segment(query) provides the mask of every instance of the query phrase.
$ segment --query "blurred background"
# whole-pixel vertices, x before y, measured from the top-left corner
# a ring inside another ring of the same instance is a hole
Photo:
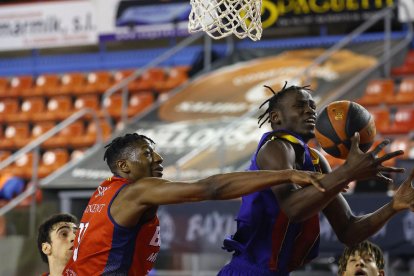
[[[343,99],[355,101],[366,107],[375,118],[377,130],[376,143],[387,137],[393,142],[384,151],[403,149],[406,154],[386,164],[412,169],[414,165],[414,44],[413,38],[414,0],[319,1],[303,0],[263,0],[262,20],[264,29],[261,41],[241,40],[232,36],[215,41],[204,33],[188,34],[189,1],[143,0],[71,0],[65,1],[0,1],[0,275],[38,275],[48,269],[41,261],[35,242],[37,227],[48,216],[57,212],[70,212],[80,218],[92,192],[110,173],[103,161],[103,146],[113,137],[136,131],[153,139],[164,158],[165,177],[169,179],[194,179],[218,173],[245,169],[262,133],[269,129],[266,125],[259,129],[257,121],[259,105],[272,95],[262,86],[267,84],[277,90],[285,83],[303,85],[310,84],[319,109],[330,102]],[[233,233],[240,200],[165,206],[160,208],[162,248],[157,260],[155,275],[214,275],[232,256],[220,248],[224,237]],[[385,251],[387,275],[414,275],[414,213],[404,212],[397,215],[372,238]],[[356,214],[369,213],[387,202],[406,175],[389,175],[396,181],[389,186],[373,181],[353,183],[345,196]],[[321,215],[321,256],[292,275],[336,275],[337,259],[343,249],[325,218]],[[326,155],[333,169],[344,162]],[[317,141],[310,141],[318,149]]]

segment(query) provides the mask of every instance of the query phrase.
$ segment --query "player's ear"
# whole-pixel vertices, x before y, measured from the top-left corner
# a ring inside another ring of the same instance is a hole
[[[51,244],[47,242],[43,242],[45,243],[42,243],[42,252],[46,255],[50,255],[51,253]]]
[[[269,116],[270,122],[272,123],[279,124],[277,125],[281,124],[280,113],[278,110],[272,110],[274,111],[270,111]]]
[[[116,163],[118,170],[120,170],[122,172],[129,172],[129,167],[126,161],[127,160],[121,159],[119,160],[117,160]]]

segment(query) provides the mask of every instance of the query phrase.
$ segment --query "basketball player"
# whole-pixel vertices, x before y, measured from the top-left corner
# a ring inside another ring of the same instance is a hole
[[[384,267],[384,259],[382,250],[376,245],[368,241],[364,241],[351,248],[345,248],[345,249],[339,260],[339,265],[338,276],[352,276],[356,275],[375,276],[385,276]]]
[[[47,219],[39,226],[38,230],[37,245],[43,261],[49,265],[49,273],[42,274],[42,276],[61,276],[64,268],[67,263],[72,256],[74,239],[78,221],[77,218],[69,214],[56,214]]]
[[[332,172],[326,159],[317,151],[309,148],[306,143],[314,136],[316,113],[316,107],[307,87],[286,86],[263,104],[269,103],[269,107],[259,118],[259,123],[270,122],[273,131],[264,134],[252,159],[249,171],[295,169],[328,173],[321,181],[327,192],[321,193],[312,187],[301,188],[290,182],[269,188],[243,197],[241,207],[237,219],[237,230],[234,235],[224,240],[224,249],[235,253],[229,264],[222,268],[219,275],[273,275],[284,276],[316,257],[319,250],[319,212],[323,211],[341,242],[351,246],[364,240],[376,232],[396,213],[407,208],[413,208],[414,192],[408,179],[398,190],[391,202],[373,213],[362,216],[355,216],[344,198],[340,193],[350,181],[375,178],[379,181],[393,181],[380,173],[385,172],[400,172],[404,169],[382,166],[382,162],[402,154],[402,150],[389,153],[380,158],[375,156],[389,141],[384,141],[371,152],[363,153],[359,148],[359,137],[357,133],[352,139],[352,147],[345,163]]]
[[[154,142],[148,137],[134,133],[115,139],[108,145],[104,157],[114,176],[103,182],[93,194],[84,212],[75,241],[75,247],[73,256],[64,271],[64,275],[146,275],[152,268],[157,256],[160,246],[160,229],[157,214],[158,205],[200,201],[230,199],[284,182],[292,182],[302,185],[314,184],[319,188],[319,179],[324,177],[320,174],[293,170],[253,172],[239,172],[215,175],[201,180],[183,182],[179,181],[169,181],[161,178],[163,174],[162,157],[154,150]]]

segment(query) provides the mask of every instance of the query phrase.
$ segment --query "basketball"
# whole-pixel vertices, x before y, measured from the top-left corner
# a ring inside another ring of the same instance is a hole
[[[373,116],[362,106],[352,101],[335,101],[323,108],[317,117],[315,129],[315,135],[317,140],[324,151],[336,158],[346,159],[351,145],[351,138],[355,132],[359,132],[360,136],[360,148],[364,153],[372,146],[376,133],[376,129]]]

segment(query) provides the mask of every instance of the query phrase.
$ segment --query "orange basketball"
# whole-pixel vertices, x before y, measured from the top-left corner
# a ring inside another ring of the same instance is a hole
[[[355,132],[359,132],[360,136],[360,148],[364,153],[370,148],[374,141],[374,138],[376,134],[376,129],[373,117],[363,106],[351,101],[336,101],[329,104],[322,109],[316,120],[315,133],[316,139],[324,150],[329,154],[337,158],[346,159],[351,145],[351,138]]]

